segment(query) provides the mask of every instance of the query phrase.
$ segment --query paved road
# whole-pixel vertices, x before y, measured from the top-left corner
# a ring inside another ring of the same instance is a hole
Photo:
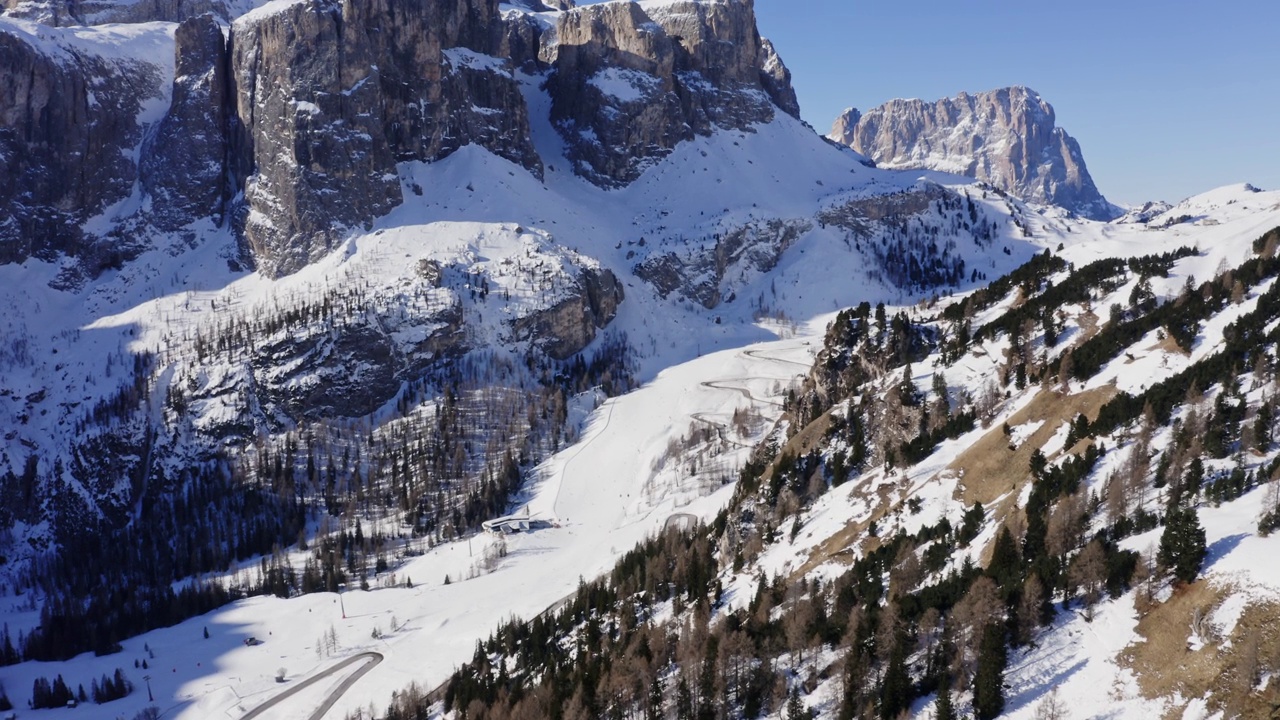
[[[698,516],[687,513],[674,513],[666,519],[664,526],[664,531],[673,527],[692,528],[696,526],[699,521]]]
[[[320,707],[308,717],[308,720],[320,720],[344,694],[362,677],[383,661],[383,655],[376,652],[366,652],[347,658],[332,667],[301,682],[259,706],[243,716],[242,720],[252,720],[303,690],[344,670],[357,663],[368,660],[372,661],[359,669],[337,686],[326,698]]]

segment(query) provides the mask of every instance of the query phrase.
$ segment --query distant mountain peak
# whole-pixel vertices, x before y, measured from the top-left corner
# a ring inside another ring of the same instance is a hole
[[[1087,218],[1107,221],[1124,213],[1101,195],[1089,174],[1078,142],[1057,125],[1053,107],[1031,88],[1017,85],[974,94],[962,92],[955,97],[931,102],[914,99],[897,99],[863,113],[851,107],[837,118],[828,137],[863,154],[882,167],[900,169],[918,168],[948,172],[983,180],[1025,200],[1060,206]]]

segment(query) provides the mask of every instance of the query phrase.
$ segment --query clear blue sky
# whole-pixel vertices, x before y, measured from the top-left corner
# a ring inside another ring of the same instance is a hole
[[[1249,182],[1267,189],[1280,188],[1280,0],[1169,0],[1162,2],[1080,0],[1070,3],[983,1],[972,2],[861,2],[845,0],[756,0],[760,32],[772,40],[792,72],[804,118],[823,133],[844,107],[871,108],[895,97],[935,98],[1022,83],[1036,90],[1054,106],[1059,124],[1079,141],[1094,182],[1113,202],[1134,203],[1149,199],[1177,200],[1228,183]]]

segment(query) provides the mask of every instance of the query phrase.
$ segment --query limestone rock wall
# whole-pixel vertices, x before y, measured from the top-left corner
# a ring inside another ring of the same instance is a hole
[[[895,100],[864,113],[852,108],[836,120],[828,137],[852,148],[883,167],[900,169],[915,168],[936,170],[969,176],[989,183],[1027,201],[1058,205],[1090,219],[1111,220],[1121,212],[1101,195],[1088,171],[1078,142],[1057,125],[1053,107],[1031,89],[1017,86],[976,94],[964,94],[930,103],[918,100]]]
[[[567,0],[500,6],[499,0],[305,0],[274,2],[244,13],[244,3],[217,4],[221,0],[140,0],[133,2],[75,0],[58,6],[43,4],[49,25],[110,20],[172,20],[173,50],[148,54],[148,62],[100,58],[27,41],[31,25],[0,18],[0,168],[21,181],[0,189],[0,202],[13,218],[0,229],[0,263],[65,254],[87,259],[87,276],[137,254],[154,232],[175,232],[202,218],[235,228],[247,261],[269,275],[289,275],[329,252],[354,229],[365,227],[403,201],[398,163],[437,161],[469,143],[479,145],[541,177],[544,161],[534,148],[524,92],[537,85],[550,94],[552,120],[564,139],[574,170],[601,187],[625,186],[682,141],[723,128],[746,130],[783,112],[799,116],[789,74],[770,44],[759,36],[751,0],[681,0],[669,3],[614,2],[576,8]],[[137,202],[86,232],[86,220],[134,192],[135,183],[142,194]],[[170,98],[169,111],[151,119],[141,112],[144,101]],[[36,5],[6,0],[7,17],[29,13]]]

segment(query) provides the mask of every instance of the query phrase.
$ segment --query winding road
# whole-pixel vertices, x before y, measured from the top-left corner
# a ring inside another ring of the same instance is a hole
[[[700,382],[701,387],[738,393],[750,402],[769,405],[781,408],[785,404],[772,398],[758,397],[746,387],[731,383],[740,383],[753,380],[781,382],[782,378],[758,376],[725,378]],[[716,429],[721,440],[739,447],[748,448],[755,446],[751,444],[740,442],[729,437],[729,426],[717,420],[711,419],[711,414],[698,412],[691,415],[692,419],[703,423]],[[807,369],[811,366],[802,362],[766,355],[760,350],[745,350],[740,352],[741,356],[763,361],[790,364]]]
[[[742,354],[748,357],[761,360],[790,364],[806,369],[806,374],[812,367],[812,362],[808,363],[784,358],[773,357],[763,354],[764,350],[755,349],[750,350],[744,350]]]
[[[269,700],[243,716],[241,720],[250,720],[258,717],[291,697],[355,664],[366,660],[371,661],[344,680],[327,696],[319,708],[308,716],[308,720],[320,720],[351,687],[366,674],[383,661],[383,654],[376,652],[365,652],[348,658],[302,682]]]

